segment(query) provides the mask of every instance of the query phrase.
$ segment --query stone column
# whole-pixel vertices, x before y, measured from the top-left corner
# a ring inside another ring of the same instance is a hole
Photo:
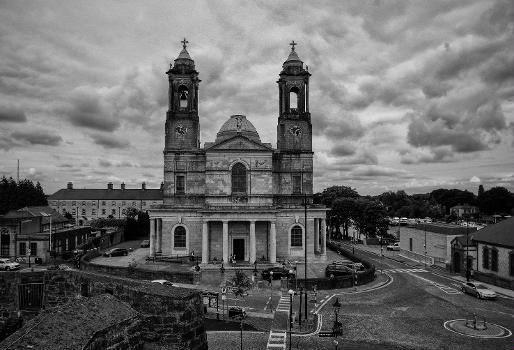
[[[223,245],[223,260],[226,265],[229,262],[228,255],[229,254],[228,249],[228,221],[223,221],[223,237],[222,241]]]
[[[269,262],[272,263],[276,263],[276,226],[275,222],[270,222],[270,227],[269,248]]]
[[[316,218],[313,219],[314,227],[314,235],[313,233],[314,239],[314,253],[316,254],[320,251],[319,238],[319,223],[320,219]]]
[[[150,256],[153,257],[155,256],[156,236],[155,233],[155,219],[150,219]]]
[[[158,253],[162,253],[162,219],[156,219],[156,252]]]
[[[249,261],[252,265],[255,261],[256,259],[256,244],[255,225],[255,221],[250,221],[250,225],[249,242],[250,248],[249,253]]]
[[[208,222],[204,220],[202,228],[202,264],[208,264],[209,260],[209,255],[208,257],[209,252],[208,241]]]
[[[321,221],[321,253],[322,255],[326,255],[326,219],[320,219]]]

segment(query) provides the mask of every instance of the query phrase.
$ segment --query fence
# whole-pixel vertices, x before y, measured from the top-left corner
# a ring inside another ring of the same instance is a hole
[[[365,267],[365,271],[354,274],[356,275],[334,277],[332,278],[323,278],[297,279],[297,284],[303,288],[312,289],[315,285],[318,290],[323,290],[343,288],[348,288],[357,285],[367,284],[375,279],[375,269],[374,265],[360,258],[336,243],[332,242],[327,242],[327,247],[337,252],[352,261],[360,263]]]
[[[130,278],[144,280],[148,280],[165,279],[174,282],[192,284],[195,282],[195,274],[192,272],[153,271],[155,270],[138,269],[137,267],[110,266],[97,264],[90,262],[90,260],[101,255],[99,251],[95,250],[87,253],[81,258],[80,269],[86,271],[90,271]]]

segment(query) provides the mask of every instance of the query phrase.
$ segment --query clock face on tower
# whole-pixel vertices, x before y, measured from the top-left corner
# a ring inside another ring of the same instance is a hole
[[[185,135],[187,132],[187,127],[184,126],[180,124],[178,124],[175,128],[175,132],[179,135]]]
[[[301,127],[297,126],[298,125],[293,125],[289,130],[292,135],[296,136],[300,136],[302,134],[302,130]]]

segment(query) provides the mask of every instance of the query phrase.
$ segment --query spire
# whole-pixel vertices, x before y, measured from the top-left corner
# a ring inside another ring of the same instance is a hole
[[[181,42],[183,44],[183,48],[178,57],[176,58],[179,59],[187,59],[192,60],[187,50],[187,44],[190,42],[188,42],[185,37]]]

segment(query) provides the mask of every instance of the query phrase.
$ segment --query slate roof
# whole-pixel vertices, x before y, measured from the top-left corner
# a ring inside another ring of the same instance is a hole
[[[53,350],[71,350],[82,349],[92,337],[95,332],[116,324],[124,320],[138,316],[137,312],[125,303],[108,294],[88,298],[84,298],[53,308],[46,309],[1,343],[3,349],[7,350],[22,349]]]
[[[43,214],[50,214],[52,218],[52,223],[68,222],[69,220],[50,207],[48,206],[29,206],[31,207],[26,207],[16,210],[12,210],[5,214],[2,218],[11,219],[38,217],[42,217],[41,224],[46,224],[50,222],[50,217]]]
[[[482,229],[475,233],[474,241],[511,248],[514,248],[514,218],[510,217],[496,224],[488,226]]]
[[[158,189],[114,189],[62,189],[48,197],[48,200],[123,200],[163,200],[163,195],[162,190]]]

